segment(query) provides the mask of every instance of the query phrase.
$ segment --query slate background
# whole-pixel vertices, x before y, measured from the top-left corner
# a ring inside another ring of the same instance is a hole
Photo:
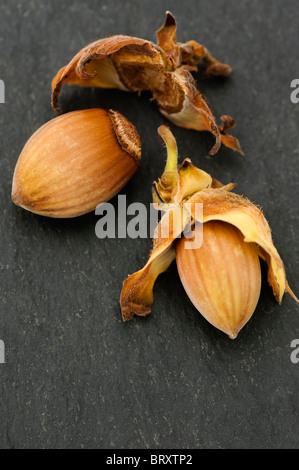
[[[208,47],[213,54],[233,67],[233,75],[228,79],[205,80],[197,76],[198,86],[207,96],[216,116],[229,113],[238,122],[234,133],[240,140],[246,159],[224,148],[214,157],[206,156],[214,141],[209,134],[171,127],[177,139],[181,155],[191,157],[196,164],[224,182],[238,182],[236,190],[262,206],[271,226],[275,243],[285,263],[289,283],[298,295],[298,200],[299,106],[290,102],[290,82],[299,75],[298,42],[299,12],[295,1],[226,0],[200,1],[80,1],[0,1],[0,77],[6,83],[6,103],[0,105],[0,203],[1,207],[0,308],[0,337],[6,345],[6,364],[0,365],[0,448],[86,448],[125,449],[298,448],[299,366],[290,361],[291,341],[298,336],[298,305],[286,294],[281,307],[275,302],[263,268],[263,289],[255,314],[236,340],[231,340],[208,324],[197,312],[185,294],[174,264],[156,283],[153,313],[147,318],[136,318],[126,324],[120,319],[119,296],[123,279],[144,265],[151,245],[150,239],[98,240],[95,234],[96,217],[93,213],[75,220],[51,220],[28,213],[14,206],[10,199],[11,181],[15,164],[25,142],[36,129],[56,115],[50,105],[50,83],[59,68],[66,64],[81,47],[96,39],[112,34],[124,33],[155,40],[155,32],[163,23],[166,10],[170,9],[178,21],[178,40],[194,39]],[[137,126],[144,147],[141,169],[121,193],[127,195],[127,202],[151,203],[151,183],[163,170],[165,152],[157,136],[157,126],[166,122],[145,92],[141,97],[117,91],[71,88],[62,90],[63,111],[95,106],[113,108],[123,113]]]

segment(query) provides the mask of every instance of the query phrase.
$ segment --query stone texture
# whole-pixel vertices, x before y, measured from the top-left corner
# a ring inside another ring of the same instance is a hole
[[[213,54],[233,67],[233,75],[227,80],[197,78],[199,88],[206,94],[216,116],[229,113],[238,122],[234,134],[239,137],[246,159],[222,147],[217,156],[206,156],[214,141],[209,134],[171,127],[177,139],[181,156],[190,157],[199,166],[224,182],[238,182],[236,190],[262,206],[272,228],[275,243],[285,263],[289,283],[298,295],[299,289],[297,273],[299,257],[297,238],[299,222],[298,203],[299,106],[290,102],[290,83],[298,74],[298,53],[296,44],[299,24],[299,12],[293,0],[277,0],[274,7],[267,2],[227,0],[178,2],[152,1],[28,1],[11,0],[0,4],[0,77],[6,84],[6,104],[0,104],[0,203],[1,207],[0,308],[0,337],[6,346],[6,364],[0,364],[0,448],[89,448],[124,449],[260,448],[298,448],[298,406],[299,366],[290,361],[291,341],[298,336],[298,305],[286,294],[281,307],[275,302],[263,268],[263,289],[256,313],[234,342],[206,323],[185,295],[174,264],[157,282],[152,314],[146,319],[136,318],[124,325],[120,317],[119,298],[122,282],[128,275],[144,265],[151,243],[149,239],[121,239],[99,240],[95,235],[96,216],[92,214],[73,220],[49,220],[26,212],[10,203],[10,190],[14,167],[24,143],[36,129],[55,115],[50,105],[50,83],[59,68],[67,63],[79,49],[95,39],[118,33],[130,34],[152,40],[164,19],[165,10],[170,8],[178,21],[178,40],[195,39],[207,46]],[[140,98],[123,92],[65,87],[62,94],[63,111],[89,107],[107,107],[120,111],[137,126],[143,145],[142,165],[139,171],[123,191],[129,203],[136,202],[151,203],[151,182],[162,173],[165,156],[155,130],[166,122],[145,92]]]

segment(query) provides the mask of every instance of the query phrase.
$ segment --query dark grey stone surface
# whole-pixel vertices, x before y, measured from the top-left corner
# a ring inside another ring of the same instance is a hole
[[[81,47],[98,38],[117,33],[130,34],[152,40],[164,20],[165,10],[170,9],[177,19],[179,41],[194,39],[208,47],[214,55],[232,66],[234,74],[227,80],[204,80],[198,75],[198,86],[207,96],[216,116],[229,113],[238,122],[234,133],[240,140],[246,159],[223,147],[215,157],[206,156],[214,141],[209,134],[172,127],[182,155],[191,157],[196,164],[223,182],[238,182],[236,191],[262,206],[271,226],[275,243],[285,263],[289,283],[298,295],[298,204],[299,106],[290,102],[290,82],[299,75],[298,42],[299,14],[297,2],[289,0],[270,2],[253,0],[177,1],[70,1],[12,0],[0,3],[0,78],[6,83],[6,103],[0,105],[0,203],[1,207],[0,308],[0,337],[6,346],[6,364],[0,364],[0,448],[104,448],[108,449],[251,448],[298,448],[298,405],[299,365],[290,362],[291,341],[298,337],[298,305],[286,294],[281,307],[275,302],[263,268],[263,289],[255,314],[236,340],[231,340],[208,324],[194,308],[184,292],[174,263],[156,284],[154,305],[151,316],[122,323],[119,298],[123,279],[144,265],[151,245],[150,239],[100,240],[95,236],[96,215],[92,214],[73,220],[49,220],[26,212],[12,204],[10,194],[14,167],[24,143],[36,129],[55,115],[50,105],[50,83],[59,68],[66,64]],[[146,93],[139,97],[117,91],[72,88],[63,90],[62,101],[65,111],[93,106],[114,108],[125,114],[137,127],[142,139],[143,158],[140,170],[121,193],[127,195],[127,202],[151,202],[151,182],[162,173],[165,156],[155,130],[165,121]]]

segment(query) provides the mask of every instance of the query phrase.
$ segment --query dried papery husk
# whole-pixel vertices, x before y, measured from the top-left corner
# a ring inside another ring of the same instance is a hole
[[[241,232],[233,226],[224,222],[214,221],[204,223],[202,227],[196,223],[194,232],[203,230],[203,239],[202,246],[198,248],[188,248],[188,244],[193,241],[184,237],[176,241],[176,261],[180,278],[187,294],[191,301],[197,309],[210,323],[234,340],[241,329],[251,317],[255,310],[260,295],[261,285],[261,271],[257,246],[253,243],[246,243]]]
[[[141,146],[139,136],[135,127],[126,118],[116,111],[99,109],[76,111],[62,115],[48,122],[35,132],[26,144],[18,160],[13,177],[12,199],[15,204],[27,210],[43,216],[58,218],[68,218],[77,217],[92,211],[101,203],[108,201],[122,189],[138,169],[141,155]]]
[[[158,276],[168,269],[169,266],[175,258],[175,249],[173,243],[176,238],[180,236],[190,217],[188,212],[184,208],[177,206],[163,216],[155,230],[153,242],[153,247],[149,259],[144,268],[130,276],[124,282],[120,300],[122,311],[122,316],[124,321],[130,320],[134,314],[141,316],[145,316],[151,312],[151,306],[154,300],[153,293],[153,287]]]
[[[206,76],[214,76],[218,75],[227,76],[231,73],[231,68],[213,57],[205,47],[191,40],[186,43],[177,42],[176,35],[177,26],[174,17],[167,11],[165,23],[157,33],[157,44],[143,39],[122,35],[117,35],[98,40],[79,51],[71,61],[57,73],[52,83],[52,106],[59,112],[58,100],[63,84],[76,85],[87,87],[116,88],[125,91],[137,92],[150,91],[162,114],[172,122],[179,126],[200,131],[208,131],[212,133],[216,141],[209,154],[218,153],[221,143],[243,155],[240,145],[236,138],[226,133],[235,126],[235,121],[228,116],[222,116],[222,124],[218,126],[212,111],[205,98],[198,90],[191,73],[197,70],[196,65],[201,61],[206,67],[205,72]]]

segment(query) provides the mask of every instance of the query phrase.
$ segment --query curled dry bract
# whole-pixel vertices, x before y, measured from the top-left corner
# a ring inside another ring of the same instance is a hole
[[[230,116],[221,116],[222,123],[218,126],[214,116],[205,98],[197,88],[191,72],[196,71],[199,62],[205,65],[205,75],[208,77],[221,75],[226,76],[231,73],[231,68],[226,64],[220,62],[212,56],[206,48],[194,41],[183,43],[177,42],[176,33],[177,28],[175,18],[167,11],[165,23],[157,33],[157,44],[143,39],[122,35],[117,35],[99,40],[85,47],[64,67],[59,71],[53,80],[52,87],[52,104],[55,109],[59,110],[58,100],[63,84],[76,85],[88,87],[116,88],[122,90],[135,92],[150,91],[155,99],[162,114],[176,125],[200,131],[210,131],[214,136],[216,141],[210,152],[211,155],[217,153],[221,144],[243,154],[238,140],[226,132],[235,126],[235,122]]]

